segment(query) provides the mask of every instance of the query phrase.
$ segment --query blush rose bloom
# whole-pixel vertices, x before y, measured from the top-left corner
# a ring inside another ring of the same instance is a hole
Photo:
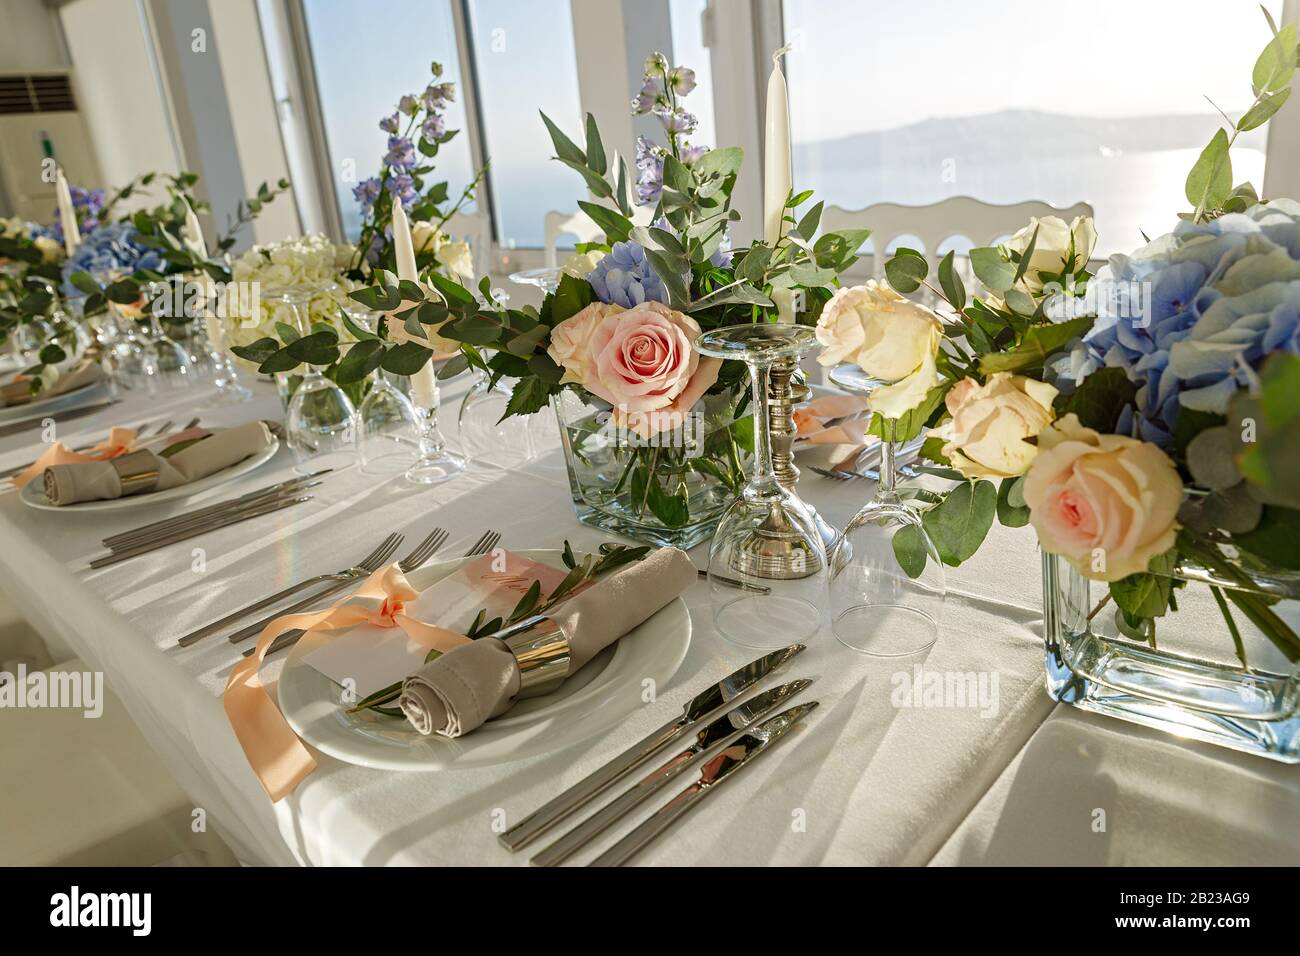
[[[629,310],[608,313],[596,326],[587,345],[593,362],[583,385],[590,392],[613,405],[622,419],[642,433],[669,428],[674,417],[690,409],[717,380],[721,360],[698,356],[691,344],[702,332],[694,319],[655,301],[646,301]]]
[[[935,313],[921,305],[910,301],[883,282],[870,280],[864,285],[839,289],[826,304],[817,323],[816,336],[823,347],[817,361],[825,367],[848,362],[856,364],[869,376],[890,384],[876,388],[868,398],[869,408],[887,418],[896,419],[921,404],[927,393],[937,382],[936,358],[942,337],[942,324]]]
[[[1146,570],[1151,559],[1173,547],[1177,528],[1175,518],[1183,497],[1183,484],[1172,460],[1156,445],[1120,435],[1102,434],[1081,425],[1076,415],[1071,413],[1038,435],[1039,450],[1024,479],[1023,494],[1043,551],[1066,557],[1083,575],[1094,580],[1114,581]]]
[[[983,385],[970,378],[962,379],[948,392],[945,402],[951,418],[928,434],[946,441],[942,452],[965,478],[1005,478],[1023,475],[1037,455],[1037,447],[1024,440],[1038,435],[1054,418],[1052,404],[1058,390],[1047,383],[1003,372],[996,373]]]
[[[551,359],[564,369],[561,384],[573,383],[584,385],[591,377],[591,372],[594,361],[590,346],[593,333],[606,317],[623,312],[623,308],[615,304],[593,302],[579,312],[555,326],[551,333],[549,346],[547,352]]]

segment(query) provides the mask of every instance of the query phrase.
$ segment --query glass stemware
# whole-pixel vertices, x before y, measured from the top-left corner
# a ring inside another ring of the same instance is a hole
[[[727,640],[748,647],[780,647],[812,636],[822,627],[827,585],[826,553],[816,524],[804,503],[777,481],[772,462],[768,396],[770,366],[779,359],[797,356],[816,345],[813,328],[787,324],[748,324],[721,328],[701,335],[694,346],[702,355],[744,361],[749,366],[754,418],[754,459],[751,480],[721,518],[711,543],[708,573],[712,593],[715,626]]]
[[[937,640],[946,594],[945,571],[936,549],[917,512],[908,506],[897,491],[895,459],[898,446],[891,436],[896,423],[889,419],[886,423],[891,439],[882,442],[878,484],[875,495],[850,521],[830,553],[830,608],[832,632],[842,644],[862,653],[880,657],[901,657],[923,652]],[[852,365],[843,365],[831,372],[831,380],[843,389],[865,395],[880,384]]]
[[[411,400],[420,415],[419,459],[406,473],[407,479],[417,484],[432,484],[450,479],[463,472],[466,466],[466,458],[448,448],[438,421],[438,414],[440,406],[440,388],[429,364],[409,381]]]
[[[146,295],[150,304],[144,324],[143,355],[147,389],[150,394],[187,387],[192,384],[194,372],[189,354],[185,347],[170,337],[164,329],[162,322],[164,317],[181,321],[185,316],[173,307],[174,300],[168,283],[155,283],[148,288]]]
[[[557,290],[563,271],[561,267],[544,267],[519,271],[511,274],[508,279],[515,284],[533,286],[541,289],[544,294],[548,294]]]
[[[318,368],[308,365],[300,382],[289,400],[286,426],[287,440],[296,460],[295,471],[304,474],[324,468],[340,469],[355,462],[357,414],[355,407],[344,391],[324,376]],[[310,333],[307,310],[311,297],[332,290],[333,284],[311,287],[279,287],[263,291],[265,295],[288,306],[295,327],[301,336]]]
[[[378,475],[388,475],[404,472],[420,458],[421,417],[410,400],[382,369],[377,369],[372,375],[370,388],[359,408],[360,430],[360,454],[363,472]]]

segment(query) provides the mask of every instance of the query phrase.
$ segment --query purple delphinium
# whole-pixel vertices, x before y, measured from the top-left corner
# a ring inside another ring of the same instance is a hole
[[[418,161],[414,145],[410,139],[397,136],[390,136],[388,140],[388,151],[384,158],[385,163],[396,170],[407,170],[417,165]]]
[[[694,132],[698,125],[698,120],[695,115],[681,108],[673,109],[667,106],[657,106],[652,112],[660,121],[666,131],[673,134],[686,135]]]
[[[380,120],[378,125],[381,130],[390,134],[395,134],[400,130],[401,114],[396,112],[391,115]]]
[[[399,173],[390,177],[386,183],[386,187],[391,195],[402,203],[403,208],[409,210],[414,203],[418,196],[412,177],[405,173]]]
[[[637,137],[635,164],[638,171],[636,186],[637,200],[638,205],[652,205],[657,202],[662,191],[663,179],[664,151],[642,135]]]
[[[364,210],[371,208],[379,196],[382,189],[382,182],[376,177],[370,177],[353,188],[353,196],[361,205]]]
[[[633,242],[615,242],[610,253],[600,260],[595,269],[586,276],[599,300],[608,304],[616,304],[626,308],[632,308],[648,300],[666,303],[668,298],[665,286],[659,276],[653,271],[643,247]]]
[[[440,115],[431,115],[423,122],[421,131],[423,138],[427,141],[432,142],[436,142],[442,137],[445,132],[445,123],[444,118]]]

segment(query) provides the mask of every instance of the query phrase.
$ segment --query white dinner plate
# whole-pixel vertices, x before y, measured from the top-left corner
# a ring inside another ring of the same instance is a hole
[[[272,438],[271,444],[261,451],[237,463],[204,478],[159,492],[131,495],[125,497],[82,502],[70,505],[56,506],[46,497],[43,481],[33,480],[23,487],[19,495],[24,504],[37,509],[66,513],[78,513],[90,511],[112,511],[141,507],[186,498],[232,481],[254,470],[274,457],[280,446],[278,439]]]
[[[0,424],[13,423],[73,409],[98,401],[104,401],[110,397],[107,384],[102,381],[91,382],[69,392],[25,404],[0,408]]]
[[[683,600],[677,598],[590,662],[549,695],[522,700],[503,715],[459,739],[419,735],[406,720],[372,713],[349,714],[341,699],[343,689],[302,659],[332,635],[311,632],[296,644],[286,662],[278,682],[279,705],[290,726],[306,742],[332,757],[369,768],[408,771],[433,771],[493,765],[532,757],[576,744],[615,725],[642,706],[647,678],[662,688],[682,663],[691,639],[691,620]],[[422,591],[471,559],[461,558],[433,564],[406,576],[415,588]],[[560,567],[559,550],[534,550],[518,552],[534,560]]]

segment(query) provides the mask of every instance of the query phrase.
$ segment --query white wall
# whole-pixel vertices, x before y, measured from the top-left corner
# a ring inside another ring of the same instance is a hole
[[[59,33],[57,14],[42,0],[0,0],[0,22],[4,23],[0,35],[0,72],[6,73],[64,69],[70,64]]]
[[[255,0],[220,0],[208,4],[235,137],[235,144],[244,181],[250,196],[263,181],[273,185],[281,178],[289,178],[289,171],[280,131]],[[300,233],[301,229],[292,194],[285,194],[264,209],[252,226],[256,242],[277,241]]]
[[[171,134],[168,108],[159,89],[152,44],[136,0],[71,0],[58,8],[65,39],[74,68],[74,77],[80,106],[90,130],[105,184],[122,185],[141,173],[153,170],[174,173],[180,171],[180,159]]]

